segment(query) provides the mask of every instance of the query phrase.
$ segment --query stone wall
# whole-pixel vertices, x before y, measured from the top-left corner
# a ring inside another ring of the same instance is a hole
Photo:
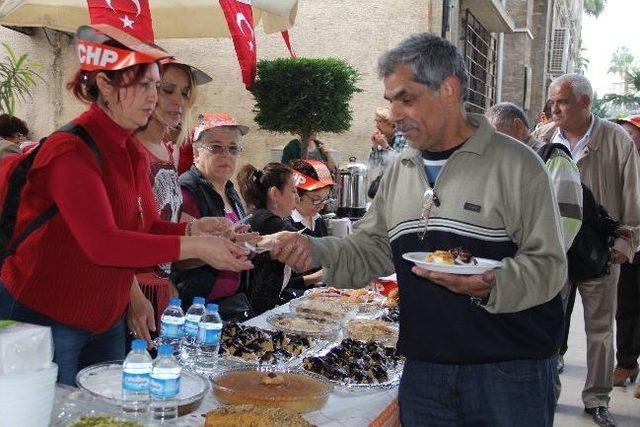
[[[344,59],[361,72],[359,86],[364,91],[354,96],[351,104],[354,114],[353,128],[341,135],[321,134],[320,139],[339,152],[342,160],[354,155],[363,160],[368,156],[375,108],[387,104],[382,96],[383,86],[376,74],[377,57],[409,34],[427,31],[436,18],[429,13],[431,1],[411,0],[374,0],[366,2],[346,2],[342,0],[301,0],[295,27],[289,32],[298,57],[325,57],[332,56]],[[262,165],[270,160],[270,149],[283,145],[290,139],[290,135],[275,135],[258,129],[253,120],[253,97],[244,89],[231,39],[157,40],[164,48],[210,73],[215,80],[201,88],[194,110],[194,114],[204,111],[227,111],[252,128],[247,136],[241,163],[247,162]],[[77,64],[69,37],[47,30],[52,46],[43,31],[39,30],[31,37],[0,27],[0,41],[6,42],[19,53],[27,53],[42,64],[42,73],[47,83],[40,84],[34,92],[33,100],[19,107],[16,114],[27,120],[36,137],[42,137],[83,110],[84,106],[70,96],[63,85],[73,73]],[[280,34],[265,35],[257,30],[258,59],[282,57],[288,55]]]

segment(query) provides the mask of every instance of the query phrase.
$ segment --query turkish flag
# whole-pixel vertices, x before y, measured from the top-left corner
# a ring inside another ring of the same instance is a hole
[[[245,87],[249,90],[254,83],[256,72],[256,45],[252,9],[250,5],[236,0],[218,0],[225,15],[237,55]]]
[[[87,0],[90,16],[91,24],[107,24],[126,32],[146,43],[154,43],[154,37],[150,9],[148,0]]]

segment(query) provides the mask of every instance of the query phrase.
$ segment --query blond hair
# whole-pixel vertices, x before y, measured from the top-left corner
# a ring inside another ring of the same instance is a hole
[[[380,107],[376,108],[375,113],[376,117],[380,118],[387,121],[390,121],[391,112],[389,107]]]

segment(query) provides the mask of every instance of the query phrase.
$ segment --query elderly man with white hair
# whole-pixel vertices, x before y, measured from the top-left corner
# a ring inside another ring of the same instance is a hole
[[[575,293],[576,288],[580,293],[584,308],[585,327],[587,336],[587,377],[582,396],[586,412],[592,415],[594,422],[602,426],[614,426],[615,422],[608,409],[609,397],[613,384],[614,355],[613,326],[616,304],[617,283],[621,264],[629,261],[637,250],[640,234],[640,160],[632,142],[622,127],[597,117],[590,112],[592,97],[591,84],[583,75],[567,74],[557,78],[550,86],[549,95],[552,105],[552,117],[556,127],[541,129],[540,137],[547,142],[563,144],[569,148],[579,168],[582,182],[591,189],[595,199],[627,230],[624,237],[617,238],[611,252],[611,266],[609,274],[596,279],[573,283],[566,292]]]

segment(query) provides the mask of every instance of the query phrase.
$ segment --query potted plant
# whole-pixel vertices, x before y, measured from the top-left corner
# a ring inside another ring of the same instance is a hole
[[[43,81],[45,80],[35,71],[37,64],[27,61],[28,55],[25,53],[18,57],[6,43],[1,43],[7,53],[4,59],[0,63],[0,110],[5,113],[13,115],[15,110],[16,100],[24,102],[27,96],[31,97],[31,88],[36,86],[36,79]]]
[[[257,76],[251,91],[255,98],[255,122],[263,129],[274,132],[290,133],[300,136],[299,141],[308,141],[311,136],[318,132],[342,133],[349,129],[353,118],[349,103],[354,93],[362,92],[356,85],[359,75],[355,69],[344,61],[334,58],[284,58],[272,60],[261,60],[257,65]],[[307,144],[301,143],[301,157],[306,157]]]

